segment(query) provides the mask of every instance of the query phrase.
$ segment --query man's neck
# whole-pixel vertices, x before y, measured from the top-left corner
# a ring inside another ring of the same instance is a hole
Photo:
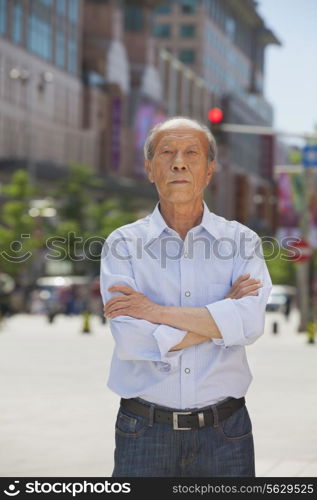
[[[184,240],[188,231],[199,224],[201,222],[203,214],[203,199],[199,199],[189,203],[171,203],[164,200],[160,200],[159,207],[162,216],[168,226],[176,231],[180,236]]]

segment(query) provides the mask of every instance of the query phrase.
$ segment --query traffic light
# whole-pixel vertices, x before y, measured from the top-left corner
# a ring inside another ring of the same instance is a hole
[[[216,140],[218,144],[223,142],[223,136],[221,126],[222,123],[224,118],[224,114],[222,109],[218,107],[214,107],[209,110],[208,114],[208,118],[210,125],[210,129]]]
[[[220,108],[216,107],[214,107],[210,109],[208,113],[208,117],[209,121],[213,124],[218,124],[222,122],[223,120],[223,112]]]

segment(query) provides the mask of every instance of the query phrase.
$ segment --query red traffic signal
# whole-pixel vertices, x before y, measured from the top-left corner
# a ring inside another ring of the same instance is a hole
[[[297,240],[293,242],[289,245],[289,249],[290,253],[288,257],[290,260],[301,263],[309,261],[313,256],[313,250],[310,244],[310,243],[303,239],[297,239]]]
[[[224,114],[223,116],[223,112],[220,108],[216,107],[213,107],[215,108],[211,108],[208,113],[208,118],[211,123],[215,124],[219,124],[223,120]]]

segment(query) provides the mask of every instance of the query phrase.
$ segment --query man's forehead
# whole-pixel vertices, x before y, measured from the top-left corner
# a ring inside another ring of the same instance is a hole
[[[159,144],[167,143],[179,140],[189,140],[192,144],[196,143],[201,145],[205,145],[208,141],[205,133],[201,130],[189,128],[187,127],[181,128],[169,128],[162,130],[157,133],[155,141],[157,146]]]

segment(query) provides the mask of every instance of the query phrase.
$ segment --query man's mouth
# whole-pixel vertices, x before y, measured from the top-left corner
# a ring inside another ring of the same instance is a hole
[[[186,180],[175,180],[170,182],[170,183],[177,184],[186,183],[190,182]]]

